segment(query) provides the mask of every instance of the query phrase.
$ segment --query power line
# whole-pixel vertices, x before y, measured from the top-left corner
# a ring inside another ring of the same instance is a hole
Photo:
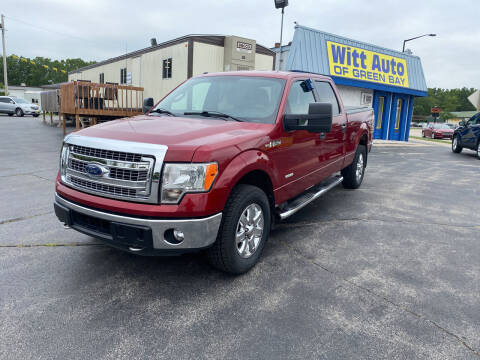
[[[5,16],[5,18],[7,18],[16,22],[18,22],[31,27],[34,28],[45,31],[53,33],[60,35],[64,37],[68,37],[79,40],[87,42],[93,43],[100,46],[105,47],[106,43],[99,43],[90,39],[84,38],[77,36],[60,32],[58,31],[43,27],[34,24],[21,20],[13,18],[9,16]]]

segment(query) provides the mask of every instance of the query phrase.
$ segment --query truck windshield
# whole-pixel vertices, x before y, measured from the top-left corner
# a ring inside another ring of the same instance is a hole
[[[251,76],[209,76],[190,79],[172,92],[155,107],[151,115],[160,115],[163,111],[153,112],[157,109],[165,110],[177,116],[205,116],[205,118],[222,118],[226,120],[233,119],[241,121],[264,123],[274,123],[285,84],[285,80],[281,79]]]

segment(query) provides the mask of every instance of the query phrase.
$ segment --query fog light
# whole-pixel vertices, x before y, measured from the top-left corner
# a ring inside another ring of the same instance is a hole
[[[175,239],[180,242],[184,240],[184,234],[181,230],[175,229],[174,228],[173,234]]]

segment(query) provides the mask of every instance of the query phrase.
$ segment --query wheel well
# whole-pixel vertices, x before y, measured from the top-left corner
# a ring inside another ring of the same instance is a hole
[[[274,208],[275,204],[274,196],[273,191],[273,186],[270,178],[268,174],[261,170],[255,170],[250,172],[245,175],[239,180],[237,184],[247,184],[252,185],[258,187],[263,190],[266,194],[269,201],[272,209]]]
[[[364,145],[366,149],[365,160],[365,167],[367,166],[368,158],[368,138],[366,133],[364,133],[361,137],[359,143],[359,145]]]

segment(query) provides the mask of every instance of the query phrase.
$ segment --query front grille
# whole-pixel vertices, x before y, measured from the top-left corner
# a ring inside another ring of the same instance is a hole
[[[109,175],[109,177],[116,179],[131,181],[146,181],[147,179],[148,171],[146,170],[133,170],[117,168],[111,168]]]
[[[72,176],[69,178],[70,182],[79,187],[86,189],[91,190],[102,193],[107,194],[126,197],[136,197],[136,190],[134,189],[117,186],[109,185],[92,181],[87,180]]]
[[[133,153],[115,151],[86,147],[77,145],[73,145],[73,152],[77,153],[77,154],[105,159],[123,161],[137,162],[141,162],[142,155]]]
[[[138,182],[141,181],[146,181],[148,176],[148,170],[135,170],[119,168],[111,167],[108,176],[109,178],[123,180]],[[73,159],[70,159],[69,167],[73,170],[78,172],[85,173],[85,162]]]
[[[158,193],[160,185],[160,174],[167,147],[163,145],[159,145],[90,137],[71,135],[64,140],[68,146],[63,148],[61,163],[61,182],[77,190],[99,196],[142,203],[158,203]]]

